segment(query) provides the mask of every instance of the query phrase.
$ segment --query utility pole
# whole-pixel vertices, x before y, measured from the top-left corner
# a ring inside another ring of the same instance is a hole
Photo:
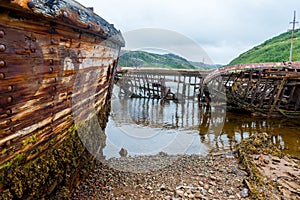
[[[290,50],[290,57],[289,62],[292,62],[293,46],[294,33],[295,29],[295,24],[299,22],[296,22],[296,11],[294,11],[294,17],[292,22],[289,23],[292,24],[293,24],[292,31],[291,45]]]

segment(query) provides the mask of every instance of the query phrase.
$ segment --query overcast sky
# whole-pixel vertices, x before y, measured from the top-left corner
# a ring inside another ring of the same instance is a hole
[[[94,11],[110,23],[114,24],[116,28],[121,30],[124,35],[129,32],[146,28],[163,29],[175,32],[189,38],[194,41],[204,49],[214,63],[226,64],[243,52],[261,43],[270,38],[286,31],[291,28],[290,22],[293,18],[293,12],[295,9],[300,17],[300,0],[186,0],[182,1],[162,0],[77,0],[83,5],[87,7],[94,7]],[[297,22],[300,19],[297,15]],[[299,28],[299,24],[295,27]]]

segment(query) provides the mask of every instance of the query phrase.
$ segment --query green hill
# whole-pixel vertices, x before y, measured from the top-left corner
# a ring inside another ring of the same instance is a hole
[[[267,62],[277,62],[288,61],[290,56],[291,32],[292,31],[288,31],[273,38],[268,40],[261,44],[243,53],[229,63],[229,65],[242,64],[252,63]],[[300,32],[298,28],[295,32],[295,36],[293,44],[293,61],[300,61]]]
[[[127,52],[122,52],[122,53],[119,59],[119,66],[126,67],[147,67],[168,68],[173,69],[171,68],[178,69],[196,69],[196,67],[192,65],[185,59],[176,55],[172,54],[165,54],[163,55],[141,51],[125,51]]]
[[[122,51],[119,60],[118,65],[122,67],[146,67],[157,68],[178,69],[186,69],[205,70],[209,70],[218,67],[220,67],[220,65],[211,65],[198,62],[191,62],[182,57],[179,56],[174,54],[162,54],[164,55],[159,54],[151,53],[143,51]]]

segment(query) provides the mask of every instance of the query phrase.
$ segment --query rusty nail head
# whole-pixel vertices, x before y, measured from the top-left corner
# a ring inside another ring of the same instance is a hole
[[[0,30],[0,38],[3,38],[5,34],[6,33],[2,30]]]
[[[12,115],[12,110],[10,109],[9,108],[6,112],[6,114],[10,115],[11,113]]]
[[[50,72],[53,72],[53,67],[50,67]]]
[[[13,86],[11,85],[9,85],[7,89],[8,89],[9,93],[10,92],[13,90]]]
[[[3,52],[6,50],[6,46],[4,44],[0,44],[0,51]]]
[[[7,99],[7,102],[10,103],[13,101],[13,97],[11,96],[10,95]]]
[[[10,119],[6,121],[6,125],[8,125],[13,121]]]
[[[5,61],[4,60],[0,60],[0,67],[5,67],[6,65]]]
[[[49,61],[50,65],[53,65],[54,63],[53,59],[50,59]]]
[[[4,73],[0,73],[0,79],[4,79],[5,78],[5,74]]]

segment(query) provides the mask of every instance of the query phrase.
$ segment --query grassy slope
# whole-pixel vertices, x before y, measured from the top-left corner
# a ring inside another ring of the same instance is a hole
[[[278,62],[287,61],[289,60],[290,50],[291,34],[291,30],[273,38],[268,40],[261,44],[243,53],[229,63],[229,65],[240,64],[252,63],[267,62]],[[295,31],[295,35],[293,53],[293,61],[300,61],[300,31],[299,29]]]
[[[181,57],[177,56],[173,54],[167,54],[163,55],[151,53],[140,51],[131,51],[120,56],[119,62],[119,66],[128,67],[156,67],[160,68],[179,69],[196,69],[196,67],[191,64],[185,59]]]

